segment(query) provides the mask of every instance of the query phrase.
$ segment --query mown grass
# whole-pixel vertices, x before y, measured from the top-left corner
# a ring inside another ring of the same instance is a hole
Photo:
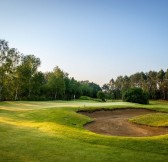
[[[157,113],[155,114],[151,114],[143,115],[136,117],[130,119],[130,121],[131,121],[135,123],[147,125],[154,126],[168,126],[168,114],[161,113]]]
[[[143,105],[120,102],[111,102],[103,103],[91,101],[71,101],[67,102],[63,101],[51,102],[27,102],[1,102],[0,105],[0,161],[3,162],[10,161],[39,162],[84,162],[107,162],[111,161],[118,162],[135,162],[147,161],[149,162],[158,161],[167,162],[168,158],[167,152],[168,148],[168,135],[149,137],[120,137],[99,135],[88,131],[83,128],[83,124],[93,120],[89,118],[75,112],[82,109],[87,109],[91,110],[103,108],[111,109],[118,108],[145,108],[168,112],[168,102],[156,101],[152,101],[150,105]],[[168,116],[153,119],[160,123],[168,121]]]

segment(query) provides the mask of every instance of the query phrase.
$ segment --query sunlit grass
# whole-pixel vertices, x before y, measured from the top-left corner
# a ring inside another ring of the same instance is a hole
[[[117,108],[146,108],[158,110],[168,111],[168,102],[163,104],[160,100],[160,105],[153,102],[149,105],[143,105],[120,102],[111,102],[105,103],[81,101],[56,101],[51,102],[6,102],[0,103],[0,137],[1,141],[0,146],[0,161],[4,162],[9,161],[44,161],[48,162],[56,161],[60,162],[65,161],[69,162],[73,161],[80,162],[86,161],[91,162],[122,161],[127,161],[131,162],[136,161],[159,161],[166,162],[168,158],[167,152],[168,148],[168,135],[149,137],[140,137],[136,138],[130,137],[120,137],[100,135],[86,130],[82,126],[93,119],[75,112],[82,109],[91,109],[89,110],[104,108],[112,109]],[[166,121],[168,117],[167,116],[161,117],[161,116],[157,118],[158,124],[161,119]]]
[[[76,101],[49,101],[37,102],[25,101],[9,102],[5,102],[0,104],[0,109],[4,108],[21,109],[29,109],[46,108],[50,108],[55,107],[53,108],[60,107],[96,107],[104,107],[114,105],[123,105],[127,104],[123,102],[104,102],[88,101],[82,100],[78,100]],[[133,105],[132,103],[127,103],[128,106],[129,105]]]
[[[135,123],[143,124],[153,126],[168,126],[168,114],[162,113],[158,113],[154,114],[149,114],[136,117],[135,117],[129,120]]]

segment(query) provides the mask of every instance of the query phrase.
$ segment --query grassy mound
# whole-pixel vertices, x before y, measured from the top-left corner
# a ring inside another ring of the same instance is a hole
[[[130,121],[135,123],[147,125],[152,126],[168,126],[168,114],[164,113],[166,114],[162,113],[157,113],[155,114],[149,114],[136,117],[130,119]]]

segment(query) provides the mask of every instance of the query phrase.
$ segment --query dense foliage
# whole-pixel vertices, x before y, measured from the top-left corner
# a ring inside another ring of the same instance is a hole
[[[80,98],[78,99],[83,100],[93,100],[93,98],[86,96],[80,96]]]
[[[13,48],[9,48],[8,43],[4,40],[0,40],[0,101],[9,100],[47,100],[64,99],[69,100],[78,98],[81,96],[87,96],[93,98],[97,98],[97,92],[101,90],[100,86],[94,83],[87,81],[78,81],[73,78],[69,77],[68,73],[67,73],[62,70],[57,66],[51,71],[45,73],[38,71],[38,66],[39,67],[41,63],[40,59],[32,55],[25,55],[20,53],[17,49]],[[167,71],[160,70],[159,72],[153,71],[136,73],[130,76],[120,76],[115,80],[112,78],[108,84],[104,84],[102,88],[106,98],[109,99],[122,99],[122,92],[134,87],[142,89],[149,94],[149,99],[159,99],[168,100],[168,68]]]
[[[57,65],[52,71],[45,73],[38,71],[38,67],[39,67],[41,63],[40,59],[32,55],[24,55],[22,54],[14,48],[9,48],[8,43],[4,40],[0,40],[0,101],[11,100],[48,100],[65,99],[67,100],[79,98],[81,96],[88,96],[96,99],[97,91],[101,90],[100,86],[94,83],[87,81],[78,81],[73,78],[70,78],[66,72],[62,71]]]
[[[138,73],[140,72],[134,74],[130,76],[120,76],[115,79],[117,80],[111,79],[110,82],[108,84],[104,84],[102,88],[108,98],[115,99],[121,99],[122,97],[122,92],[134,87],[144,89],[142,90],[146,92],[149,94],[149,98],[152,99],[159,99],[168,100],[168,68],[167,71],[163,71],[161,68],[161,70],[157,72],[155,71],[150,71],[146,73],[142,72]]]
[[[98,91],[97,96],[97,98],[101,99],[104,103],[106,101],[105,98],[105,93],[101,91]]]
[[[124,92],[123,93],[122,98],[123,96],[123,101],[137,103],[143,104],[147,104],[149,103],[148,94],[146,92],[142,92],[144,91],[140,88],[131,88],[129,89]]]

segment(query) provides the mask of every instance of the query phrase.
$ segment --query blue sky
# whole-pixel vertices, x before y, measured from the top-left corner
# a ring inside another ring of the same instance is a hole
[[[157,71],[161,69],[166,70],[168,67],[168,8],[168,0],[0,0],[0,6],[1,10],[0,19],[0,39],[4,39],[8,41],[10,47],[15,47],[24,54],[33,54],[41,59],[42,62],[40,70],[45,71],[50,71],[57,65],[71,76],[76,78],[78,80],[89,80],[101,85],[108,82],[111,78],[115,78],[120,75],[129,75],[136,72],[153,70]]]

